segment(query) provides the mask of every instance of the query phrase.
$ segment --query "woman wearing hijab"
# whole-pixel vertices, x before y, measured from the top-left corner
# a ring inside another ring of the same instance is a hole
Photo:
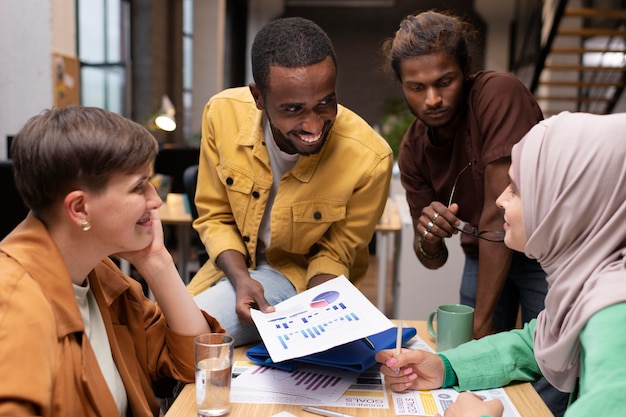
[[[110,112],[98,108],[69,107],[46,111],[30,119],[13,140],[12,153],[16,185],[30,213],[0,244],[0,415],[79,416],[159,416],[160,408],[154,390],[154,386],[176,380],[192,382],[195,374],[193,339],[200,333],[224,331],[216,320],[197,308],[185,287],[164,244],[159,212],[162,202],[149,181],[158,146],[154,138],[143,126]],[[158,304],[145,297],[140,284],[122,273],[108,257],[114,254],[131,262],[147,283]]]
[[[623,395],[626,389],[626,334],[623,329],[626,318],[626,114],[600,115],[564,112],[539,123],[513,148],[509,187],[498,198],[497,205],[504,210],[505,245],[539,261],[546,273],[549,287],[544,310],[524,328],[486,337],[437,354],[405,350],[396,357],[392,351],[378,352],[377,359],[388,382],[394,391],[453,387],[461,391],[501,387],[513,381],[534,381],[543,376],[560,391],[570,393],[570,403],[564,416],[623,415],[626,405]],[[445,417],[502,416],[502,404],[497,400],[485,402],[470,393],[464,393],[446,410]],[[401,368],[396,376],[395,368]]]

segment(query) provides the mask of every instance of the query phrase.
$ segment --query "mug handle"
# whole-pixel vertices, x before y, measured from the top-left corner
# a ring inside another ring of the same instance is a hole
[[[437,334],[433,327],[433,320],[437,312],[435,311],[434,311],[430,313],[430,314],[427,321],[427,328],[429,333],[432,337],[436,339],[437,338]]]

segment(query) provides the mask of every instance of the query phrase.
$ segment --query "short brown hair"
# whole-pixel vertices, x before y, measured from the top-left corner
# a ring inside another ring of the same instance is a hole
[[[147,164],[152,163],[158,151],[158,144],[155,138],[141,125],[112,112],[94,107],[71,106],[64,108],[53,108],[31,118],[18,133],[13,140],[11,148],[16,186],[26,206],[37,213],[45,211],[55,202],[74,189],[82,188],[97,192],[103,189],[114,174],[134,172]]]

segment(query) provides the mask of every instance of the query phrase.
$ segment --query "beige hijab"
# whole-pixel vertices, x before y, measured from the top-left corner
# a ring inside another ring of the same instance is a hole
[[[579,333],[593,314],[606,307],[626,300],[626,114],[600,115],[565,112],[539,123],[514,147],[513,166],[522,199],[523,219],[527,240],[525,252],[529,257],[537,259],[546,272],[549,287],[544,310],[538,316],[534,346],[536,359],[544,375],[552,385],[564,392],[570,392],[574,389],[579,372],[580,350]]]

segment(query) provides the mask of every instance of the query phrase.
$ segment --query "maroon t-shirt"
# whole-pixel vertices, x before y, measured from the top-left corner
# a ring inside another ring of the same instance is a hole
[[[459,203],[458,217],[474,225],[478,225],[484,202],[484,170],[486,165],[502,158],[510,158],[511,148],[544,116],[529,90],[512,74],[501,72],[485,71],[474,74],[468,81],[467,105],[464,115],[455,121],[454,138],[444,138],[435,145],[429,136],[429,129],[419,120],[414,121],[407,131],[401,144],[398,160],[402,184],[406,191],[412,217],[415,221],[420,217],[422,209],[435,200],[447,205],[455,179],[470,160],[473,164],[460,175],[452,202]],[[478,257],[477,238],[464,234],[460,238],[465,255]]]

